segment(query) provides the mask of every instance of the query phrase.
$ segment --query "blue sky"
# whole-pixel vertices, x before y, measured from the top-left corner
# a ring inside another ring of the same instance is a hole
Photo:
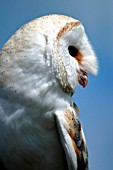
[[[83,125],[86,136],[89,153],[90,170],[113,170],[113,1],[109,0],[62,0],[0,0],[0,49],[3,45],[16,30],[29,21],[38,17],[49,14],[54,13],[63,14],[68,15],[80,20],[84,24],[87,34],[98,57],[100,67],[98,76],[96,77],[89,75],[89,82],[88,86],[84,89],[79,86],[73,97],[81,111],[80,115],[80,119]]]

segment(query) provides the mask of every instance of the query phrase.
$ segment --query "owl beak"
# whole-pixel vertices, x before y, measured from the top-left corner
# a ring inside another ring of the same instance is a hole
[[[80,69],[78,72],[77,70],[78,74],[78,81],[80,85],[84,88],[87,86],[88,82],[88,78],[87,74],[84,70]]]

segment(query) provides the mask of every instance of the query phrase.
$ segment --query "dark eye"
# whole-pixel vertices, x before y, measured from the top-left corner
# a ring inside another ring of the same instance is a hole
[[[73,46],[69,46],[68,49],[69,53],[72,57],[76,57],[78,53],[78,49],[77,48]]]

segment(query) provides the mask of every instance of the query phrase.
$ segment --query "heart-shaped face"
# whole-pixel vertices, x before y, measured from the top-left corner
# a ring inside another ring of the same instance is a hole
[[[85,33],[85,31],[83,25],[77,20],[72,20],[72,18],[67,18],[70,20],[65,20],[64,24],[60,29],[56,37],[57,37],[55,42],[54,45],[54,54],[55,66],[57,74],[56,74],[61,86],[65,92],[68,92],[72,94],[75,90],[78,84],[83,85],[81,86],[86,87],[88,80],[87,73],[97,74],[98,68],[97,59],[93,50],[91,46]]]

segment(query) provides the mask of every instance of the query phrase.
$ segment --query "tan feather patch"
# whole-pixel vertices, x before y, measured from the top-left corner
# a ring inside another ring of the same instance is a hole
[[[80,25],[80,22],[78,21],[76,22],[72,22],[68,23],[62,28],[61,29],[58,34],[57,36],[57,40],[61,39],[60,38],[65,32],[70,30],[79,25]]]
[[[75,152],[77,156],[77,160],[78,166],[79,167],[78,170],[82,167],[83,170],[87,167],[88,167],[88,157],[87,150],[85,142],[84,136],[82,132],[82,127],[77,115],[73,112],[73,108],[71,107],[69,107],[69,108],[65,110],[64,114],[66,122],[66,124],[64,125],[71,139]]]
[[[75,57],[75,58],[78,62],[80,65],[83,60],[83,56],[79,50],[77,54]]]

